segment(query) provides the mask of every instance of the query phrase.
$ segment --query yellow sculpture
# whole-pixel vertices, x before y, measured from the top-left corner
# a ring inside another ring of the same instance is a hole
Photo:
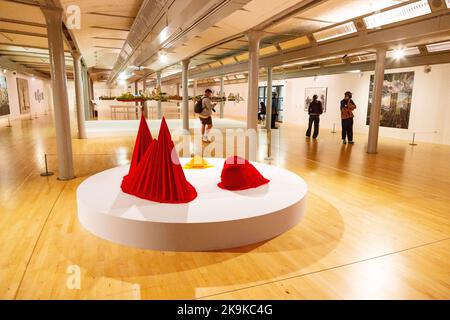
[[[205,160],[200,156],[196,155],[182,168],[187,169],[204,169],[209,168],[214,166],[212,165]]]

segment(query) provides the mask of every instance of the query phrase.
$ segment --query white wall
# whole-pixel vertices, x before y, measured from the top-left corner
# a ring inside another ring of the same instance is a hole
[[[25,117],[30,117],[30,114],[20,114],[20,110],[18,94],[17,83],[16,78],[28,79],[28,83],[30,107],[30,112],[34,117],[36,113],[39,116],[52,109],[51,87],[49,81],[46,81],[38,79],[32,79],[32,77],[21,74],[14,75],[10,70],[5,75],[6,79],[10,109],[10,115],[0,117],[0,122],[6,122],[8,117],[12,120]],[[35,99],[35,92],[38,90],[44,94],[44,100],[39,101]]]
[[[425,74],[422,67],[405,68],[385,71],[389,73],[414,71],[415,75],[409,129],[380,128],[380,136],[407,140],[411,139],[413,132],[417,132],[417,140],[427,142],[443,144],[450,144],[450,64],[443,64],[439,65],[433,65],[431,73]],[[304,100],[305,88],[314,87],[328,87],[327,111],[321,118],[321,128],[332,129],[334,123],[340,131],[340,110],[339,106],[345,91],[350,90],[354,95],[354,100],[358,107],[355,113],[355,131],[361,133],[367,133],[366,117],[368,105],[370,76],[374,72],[366,72],[362,74],[349,73],[336,75],[320,76],[315,81],[314,77],[290,79],[273,83],[285,85],[285,99],[283,119],[284,123],[307,126],[308,116],[304,109]],[[225,117],[245,118],[247,113],[247,97],[248,83],[243,84],[225,85],[226,96],[230,93],[240,93],[245,101],[238,104],[233,102],[226,102]],[[218,91],[219,87],[215,86],[210,89]],[[264,81],[259,85],[267,85]]]
[[[413,132],[417,132],[417,140],[422,141],[446,144],[450,144],[449,134],[446,125],[449,115],[449,84],[448,75],[450,71],[450,64],[432,66],[432,73],[427,74],[423,73],[424,67],[419,67],[389,70],[385,73],[414,71],[415,75],[409,129],[401,129],[380,127],[380,136],[402,139],[411,139]],[[340,119],[339,102],[343,97],[343,93],[348,90],[352,91],[354,95],[354,100],[358,107],[355,113],[355,132],[367,133],[366,117],[368,105],[370,77],[374,72],[367,72],[362,74],[354,74],[350,73],[338,75],[322,76],[318,77],[316,82],[311,78],[292,79],[286,81],[286,98],[284,120],[288,123],[301,124],[306,125],[308,116],[304,110],[304,93],[306,87],[328,87],[328,103],[327,112],[321,117],[321,125],[325,128],[332,128],[334,123],[339,127]]]

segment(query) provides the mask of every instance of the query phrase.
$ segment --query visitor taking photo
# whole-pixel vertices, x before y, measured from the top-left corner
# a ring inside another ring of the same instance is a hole
[[[340,108],[341,112],[342,126],[342,136],[343,144],[347,144],[347,138],[349,144],[354,144],[353,137],[353,127],[354,119],[353,121],[354,116],[353,111],[357,108],[352,98],[352,92],[347,91],[344,98],[341,102]]]

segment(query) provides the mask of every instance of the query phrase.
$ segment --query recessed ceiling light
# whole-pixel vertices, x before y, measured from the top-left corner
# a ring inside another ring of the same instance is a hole
[[[405,55],[405,50],[403,49],[395,49],[392,54],[393,58],[396,59],[400,59],[404,57]]]
[[[419,51],[418,47],[411,47],[407,48],[400,48],[393,50],[388,51],[386,55],[389,58],[400,59],[406,56],[417,55],[421,54],[420,53],[420,49]]]
[[[428,2],[428,0],[421,0],[406,5],[389,10],[374,14],[370,16],[364,18],[364,21],[367,27],[367,28],[371,29],[398,22],[410,19],[431,13],[432,12]]]
[[[8,71],[5,69],[3,69],[3,73],[6,73]]]
[[[159,57],[160,62],[165,63],[167,63],[168,59],[167,54],[165,52],[161,51],[160,50]]]
[[[118,77],[119,80],[125,80],[127,77],[127,73],[124,71],[120,73]]]
[[[159,39],[160,44],[164,43],[169,37],[169,27],[167,26],[163,28],[158,37]]]

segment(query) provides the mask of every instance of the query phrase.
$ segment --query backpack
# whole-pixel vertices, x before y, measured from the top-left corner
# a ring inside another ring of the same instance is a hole
[[[194,112],[198,114],[202,113],[203,109],[203,98],[202,98],[198,101],[197,101],[194,107]]]

